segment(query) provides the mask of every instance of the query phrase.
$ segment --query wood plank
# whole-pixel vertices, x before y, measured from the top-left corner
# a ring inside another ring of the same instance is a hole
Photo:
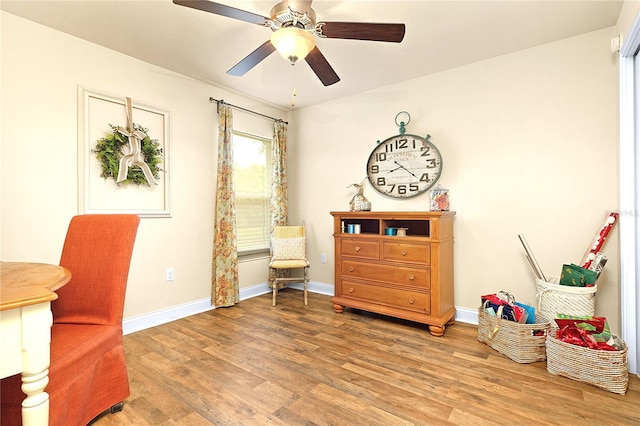
[[[291,425],[395,425],[412,424],[447,425],[529,424],[552,425],[597,424],[640,425],[640,378],[630,375],[627,395],[617,395],[592,386],[547,373],[545,362],[519,365],[477,340],[477,327],[466,324],[451,324],[443,337],[432,337],[424,325],[381,315],[351,310],[338,314],[332,310],[331,297],[310,293],[308,306],[303,305],[300,290],[286,289],[279,292],[276,307],[272,307],[270,294],[243,301],[234,307],[214,310],[125,336],[124,342],[132,392],[121,412],[102,416],[94,421],[94,425],[209,425],[232,424]]]

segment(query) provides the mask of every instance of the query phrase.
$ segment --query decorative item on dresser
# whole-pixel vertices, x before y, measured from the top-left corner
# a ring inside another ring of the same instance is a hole
[[[354,308],[428,324],[430,333],[435,336],[443,336],[446,326],[454,323],[455,310],[453,298],[453,220],[456,212],[330,212],[334,219],[335,265],[335,295],[332,299],[334,310],[340,314],[347,307]],[[344,233],[345,226],[360,224],[361,234]],[[405,228],[405,236],[391,235],[384,230],[391,228]]]

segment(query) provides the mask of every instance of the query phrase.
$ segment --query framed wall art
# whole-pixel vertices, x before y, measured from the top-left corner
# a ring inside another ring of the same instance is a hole
[[[78,91],[78,138],[79,210],[81,214],[98,213],[130,213],[151,217],[170,217],[170,168],[169,129],[170,115],[168,111],[147,105],[125,96],[108,95],[79,86]]]

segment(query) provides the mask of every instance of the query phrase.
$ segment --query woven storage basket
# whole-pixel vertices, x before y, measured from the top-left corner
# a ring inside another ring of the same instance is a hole
[[[557,339],[550,333],[546,341],[547,364],[548,372],[592,385],[617,394],[625,394],[628,386],[627,345],[620,351],[595,350],[563,342]]]
[[[493,349],[505,355],[514,361],[520,363],[531,363],[546,360],[545,344],[546,338],[550,328],[550,324],[544,317],[536,316],[536,324],[522,324],[512,321],[500,319],[487,314],[482,307],[478,309],[478,340],[486,344]],[[538,330],[543,330],[542,335],[537,336],[532,333]]]
[[[595,312],[595,297],[597,289],[597,285],[590,287],[575,287],[563,285],[536,279],[538,306],[538,313],[551,321],[556,318],[558,313],[576,316],[593,316]]]

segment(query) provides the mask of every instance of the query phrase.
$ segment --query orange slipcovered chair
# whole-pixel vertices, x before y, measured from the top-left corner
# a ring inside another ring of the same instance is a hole
[[[122,325],[124,302],[132,252],[140,219],[137,215],[110,215],[83,215],[72,217],[65,240],[60,263],[71,272],[72,278],[65,286],[57,291],[59,298],[51,303],[54,320],[51,333],[51,351],[49,375],[49,383],[45,389],[49,396],[49,425],[83,426],[108,409],[114,412],[122,409],[122,402],[129,396],[130,392],[122,342]],[[2,380],[0,416],[2,425],[21,425],[21,403],[25,396],[20,389],[21,381],[20,374]]]

